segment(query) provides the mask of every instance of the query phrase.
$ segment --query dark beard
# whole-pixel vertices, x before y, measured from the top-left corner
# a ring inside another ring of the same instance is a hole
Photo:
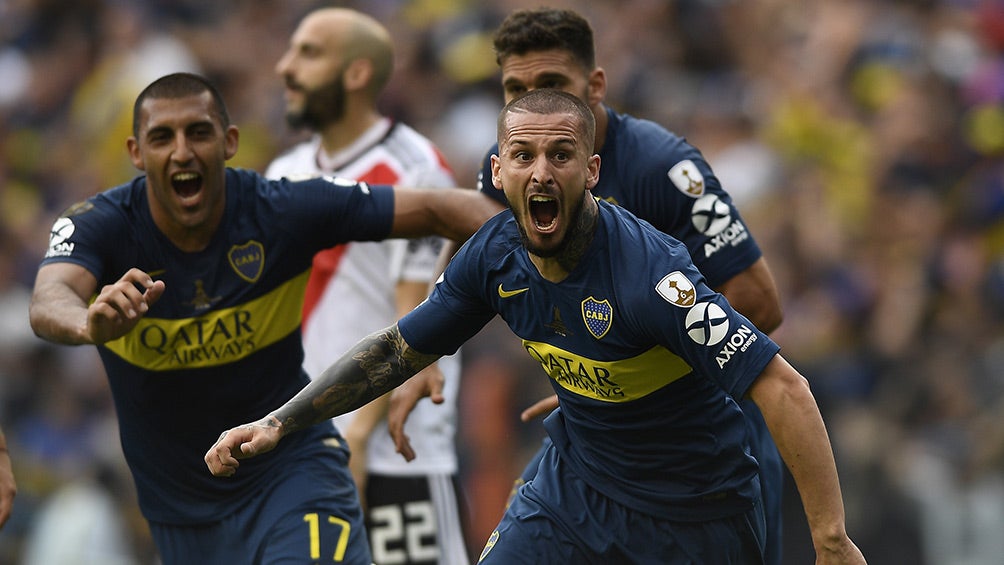
[[[586,206],[586,198],[592,198],[590,191],[585,191],[582,199],[571,213],[575,219],[571,227],[557,246],[547,249],[543,249],[533,246],[530,242],[522,225],[516,222],[520,235],[522,245],[529,253],[542,258],[555,258],[564,270],[571,272],[578,263],[592,240],[596,225],[597,215],[597,208],[593,206]]]
[[[346,98],[342,74],[340,72],[336,79],[327,85],[317,90],[306,93],[304,108],[299,113],[287,112],[286,117],[287,123],[294,129],[306,128],[312,131],[319,131],[329,124],[342,119],[345,113]]]

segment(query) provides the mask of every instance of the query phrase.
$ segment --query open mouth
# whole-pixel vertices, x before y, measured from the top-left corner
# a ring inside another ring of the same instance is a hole
[[[531,217],[535,225],[538,229],[546,231],[554,226],[558,213],[558,204],[556,199],[542,195],[535,195],[530,197],[529,208]]]
[[[189,172],[175,174],[171,178],[171,182],[176,194],[184,198],[190,197],[198,194],[202,186],[202,178],[200,174]]]

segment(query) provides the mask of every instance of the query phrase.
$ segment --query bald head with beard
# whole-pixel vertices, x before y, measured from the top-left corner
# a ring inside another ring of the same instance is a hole
[[[293,127],[318,131],[345,118],[349,93],[346,87],[346,74],[352,65],[362,62],[369,66],[369,80],[355,90],[361,95],[368,97],[374,107],[376,99],[389,80],[393,67],[393,48],[388,31],[372,17],[353,10],[340,8],[324,8],[311,13],[303,19],[291,38],[289,49],[277,65],[277,71],[284,80],[287,90],[286,120]]]

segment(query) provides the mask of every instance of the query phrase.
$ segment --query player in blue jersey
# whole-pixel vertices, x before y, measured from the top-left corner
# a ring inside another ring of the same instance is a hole
[[[392,326],[363,339],[296,396],[260,420],[225,431],[204,456],[213,474],[231,477],[254,456],[279,447],[282,438],[383,395],[442,355],[450,354],[498,314],[521,340],[528,354],[542,365],[561,404],[544,422],[552,440],[533,480],[521,487],[485,546],[480,563],[541,563],[762,563],[764,527],[756,460],[749,453],[748,428],[735,398],[750,397],[759,405],[798,486],[819,563],[865,563],[862,554],[846,534],[838,476],[825,427],[806,380],[778,354],[778,346],[707,286],[683,244],[622,209],[592,197],[602,159],[593,153],[594,117],[579,97],[554,89],[539,89],[508,103],[499,116],[499,153],[492,161],[492,185],[504,191],[512,213],[495,215],[457,252],[427,301]]]
[[[727,296],[729,302],[762,330],[770,334],[783,320],[779,297],[773,277],[752,233],[699,150],[681,137],[655,123],[618,113],[605,105],[606,77],[604,70],[596,65],[592,28],[586,19],[574,11],[548,8],[513,11],[498,27],[493,40],[506,101],[535,88],[552,87],[577,95],[590,106],[597,123],[595,147],[602,160],[604,172],[592,194],[623,207],[686,244],[695,263],[711,287]],[[755,403],[745,399],[742,404],[754,435],[753,449],[761,468],[761,478],[768,525],[766,565],[780,565],[781,558],[782,497],[784,482],[783,464]],[[421,377],[395,392],[389,422],[391,429],[401,430],[403,414],[416,400]],[[491,155],[498,153],[495,146],[486,155],[479,181],[481,189],[505,206],[504,194],[481,180],[491,178]],[[548,412],[557,405],[557,398],[551,396],[523,413],[524,421]],[[531,478],[544,451],[542,447],[517,480],[517,486]]]
[[[323,177],[305,181],[269,180],[253,172],[225,166],[237,151],[239,136],[215,87],[199,76],[181,73],[158,78],[139,94],[134,107],[134,130],[126,145],[133,164],[146,174],[74,205],[54,223],[47,253],[38,271],[30,311],[31,326],[39,336],[59,344],[96,344],[105,367],[119,420],[122,447],[138,491],[138,500],[164,564],[371,563],[360,507],[347,466],[348,453],[344,441],[330,422],[302,431],[271,456],[252,462],[241,476],[222,481],[206,472],[202,457],[220,429],[258,417],[299,390],[309,379],[301,368],[303,357],[300,329],[304,290],[315,252],[348,241],[432,235],[466,239],[494,210],[477,191],[456,189],[410,190]]]

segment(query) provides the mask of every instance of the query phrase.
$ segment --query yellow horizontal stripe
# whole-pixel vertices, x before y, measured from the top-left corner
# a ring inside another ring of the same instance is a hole
[[[562,387],[576,394],[607,402],[626,402],[641,398],[690,373],[692,369],[684,360],[663,347],[656,346],[637,356],[613,361],[597,361],[574,354],[546,343],[523,340],[523,345],[530,356],[540,362],[546,373]]]
[[[259,298],[237,306],[215,310],[197,317],[180,319],[143,318],[131,332],[119,339],[106,343],[106,347],[126,361],[140,368],[152,371],[161,371],[213,367],[237,361],[286,337],[300,325],[304,292],[309,274],[308,270]]]

